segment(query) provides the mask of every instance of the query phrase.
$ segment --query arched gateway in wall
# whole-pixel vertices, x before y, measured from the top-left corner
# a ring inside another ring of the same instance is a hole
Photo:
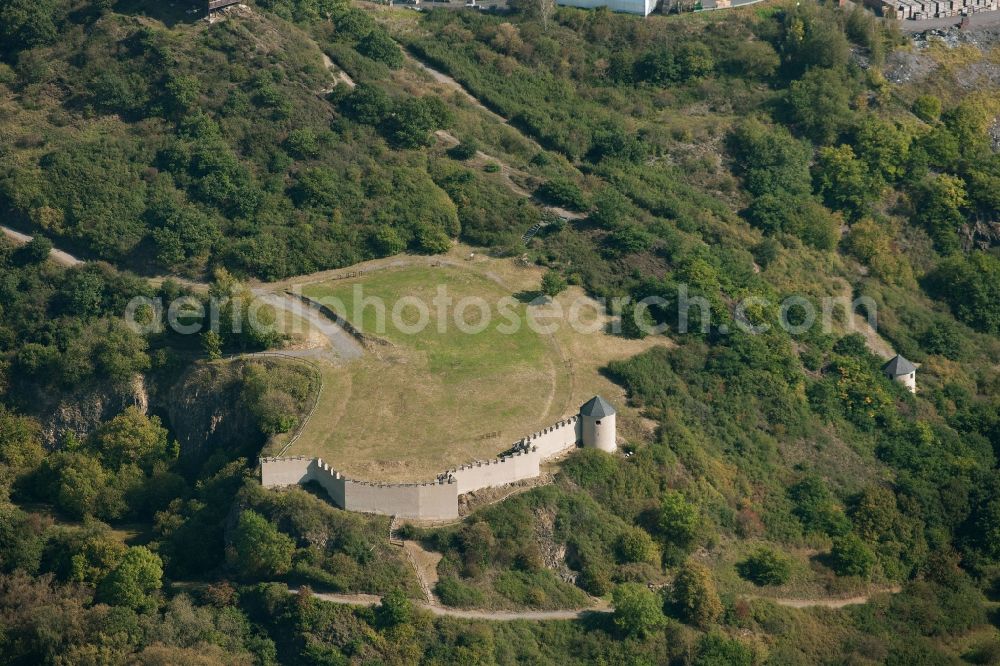
[[[419,483],[399,483],[387,484],[349,479],[319,458],[294,457],[260,458],[261,482],[264,487],[279,487],[316,481],[323,487],[337,506],[349,510],[397,516],[414,519],[452,519],[458,517],[458,495],[486,488],[500,486],[539,476],[542,462],[578,446],[613,452],[617,449],[615,409],[600,396],[596,396],[582,406],[579,413],[520,440],[506,454],[492,460],[475,462],[442,472],[435,480]]]

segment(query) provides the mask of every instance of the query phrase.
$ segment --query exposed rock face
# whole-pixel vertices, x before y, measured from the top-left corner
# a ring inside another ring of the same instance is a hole
[[[260,443],[261,436],[257,426],[256,417],[245,408],[242,400],[241,363],[197,365],[183,375],[175,385],[161,395],[159,401],[176,438],[179,443],[182,457],[197,458],[216,448],[231,448]]]
[[[149,407],[149,397],[144,377],[137,373],[125,386],[111,386],[104,384],[87,384],[61,396],[61,400],[51,408],[41,410],[41,416],[43,444],[50,449],[57,448],[70,434],[82,440],[102,422],[111,419],[129,406],[135,406],[145,413]]]

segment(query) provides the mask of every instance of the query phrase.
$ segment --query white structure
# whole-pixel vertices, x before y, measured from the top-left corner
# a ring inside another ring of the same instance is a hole
[[[890,379],[902,383],[912,393],[916,393],[917,389],[915,376],[916,370],[916,366],[902,356],[898,354],[882,367],[884,374]]]
[[[596,448],[610,453],[616,451],[617,447],[616,436],[616,410],[605,400],[601,396],[596,396],[581,407],[580,416],[582,424],[581,433],[581,444],[587,448]]]
[[[882,0],[882,16],[904,20],[921,20],[937,18],[962,17],[981,12],[996,11],[1000,6],[997,0]]]
[[[635,14],[643,16],[646,16],[653,12],[657,4],[657,0],[557,0],[557,5],[589,9],[593,9],[601,7],[608,7],[611,11]]]
[[[261,482],[264,487],[276,487],[316,482],[324,488],[335,505],[348,510],[397,516],[403,518],[441,520],[458,518],[458,496],[486,488],[497,487],[540,476],[540,464],[580,445],[613,453],[616,449],[615,409],[603,398],[595,397],[581,407],[580,413],[522,439],[507,453],[488,461],[478,461],[443,472],[435,480],[421,483],[383,483],[350,479],[319,458],[294,457],[276,458],[261,458]]]

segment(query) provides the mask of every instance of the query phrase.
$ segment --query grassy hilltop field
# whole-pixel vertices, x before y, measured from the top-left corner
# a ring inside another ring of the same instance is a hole
[[[362,265],[362,276],[301,284],[304,296],[343,309],[343,316],[374,341],[367,344],[364,358],[345,364],[323,363],[324,389],[312,418],[286,454],[321,457],[346,474],[363,479],[387,481],[425,481],[458,464],[493,458],[518,440],[575,413],[584,401],[598,391],[625,400],[621,390],[596,371],[613,358],[622,359],[666,340],[625,340],[607,333],[608,315],[591,300],[580,306],[579,331],[563,320],[552,333],[540,332],[554,320],[544,318],[551,307],[538,289],[539,270],[483,257],[470,263],[456,250],[440,265],[391,266],[396,260]],[[417,299],[426,306],[427,325],[415,330],[421,319],[416,306],[400,307],[401,329],[393,324],[393,307],[403,299]],[[624,417],[620,427],[627,432],[642,428],[638,413],[623,406]],[[376,299],[385,306],[385,323],[379,326],[376,306],[354,309],[364,299]],[[556,297],[566,310],[583,295],[577,290]],[[458,328],[456,311],[463,299],[473,299],[462,314],[469,333]],[[434,301],[442,287],[450,304],[439,309]],[[535,328],[529,322],[526,303],[538,299],[534,306]],[[483,321],[479,302],[489,309]]]
[[[717,664],[1000,664],[1000,32],[991,26],[909,35],[860,6],[772,0],[732,10],[639,17],[515,0],[504,13],[327,0],[249,0],[205,20],[203,3],[184,0],[0,0],[0,412],[0,662],[14,664]],[[498,454],[522,437],[571,414],[597,393],[618,409],[619,452],[576,450],[534,483],[465,498],[459,521],[418,525],[337,509],[317,487],[264,489],[256,467],[261,454],[315,455],[352,476],[387,481],[426,480],[448,467]],[[392,305],[405,296],[426,300],[431,326],[416,334],[378,326],[373,311],[343,313],[363,338],[352,338],[321,312],[293,310],[296,296],[350,300],[355,287]],[[628,304],[589,332],[497,331],[503,299],[523,318],[540,292],[562,307],[612,298]],[[493,324],[474,336],[435,326],[437,288],[489,303]],[[880,372],[895,353],[916,364],[916,394]],[[828,298],[863,298],[864,310],[808,321]],[[706,303],[707,327],[681,328],[681,294]],[[182,300],[192,332],[157,326],[159,308]],[[654,296],[659,303],[640,316],[663,331],[648,335],[635,324],[635,302]],[[238,327],[254,312],[276,327]]]

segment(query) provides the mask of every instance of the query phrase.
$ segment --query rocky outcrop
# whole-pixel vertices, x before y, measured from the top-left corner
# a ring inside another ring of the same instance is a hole
[[[174,386],[160,396],[160,406],[180,446],[181,457],[199,459],[208,452],[220,448],[230,449],[261,445],[261,437],[255,416],[242,405],[243,384],[240,371],[242,362],[198,364],[186,372]]]
[[[79,440],[85,438],[101,423],[112,418],[130,406],[135,406],[145,413],[149,408],[149,396],[144,376],[137,374],[125,385],[114,385],[91,383],[78,387],[67,393],[61,394],[59,402],[53,405],[43,406],[39,413],[39,420],[42,424],[43,443],[50,449],[58,448],[70,435]]]

